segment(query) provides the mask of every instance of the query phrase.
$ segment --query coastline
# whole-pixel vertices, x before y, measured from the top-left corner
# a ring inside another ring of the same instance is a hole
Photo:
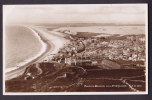
[[[42,46],[41,50],[40,51],[36,56],[26,59],[26,61],[20,63],[19,67],[14,67],[10,69],[7,70],[6,68],[5,71],[6,69],[5,73],[5,80],[8,80],[16,77],[24,73],[25,69],[31,64],[34,63],[46,53],[51,49],[51,45],[49,43],[45,42],[44,41],[41,36],[30,27],[25,27],[31,30],[33,32],[40,42]]]
[[[31,64],[42,61],[48,54],[52,52],[54,53],[56,53],[52,51],[57,51],[53,49],[55,49],[55,44],[51,42],[54,40],[49,40],[50,38],[49,39],[45,37],[46,31],[45,34],[43,34],[44,32],[42,30],[45,30],[43,29],[38,29],[40,28],[34,27],[26,27],[28,28],[37,36],[40,42],[41,44],[42,42],[42,46],[43,46],[41,51],[35,56],[27,60],[25,61],[27,62],[22,62],[19,68],[16,67],[11,69],[14,69],[5,73],[5,80],[9,80],[18,76],[24,73],[25,69]],[[40,30],[41,30],[42,31],[38,31]],[[58,38],[60,38],[59,36]]]
[[[40,50],[39,54],[33,57],[32,58],[32,59],[25,60],[27,61],[20,64],[22,65],[18,68],[13,69],[12,71],[8,72],[5,73],[5,80],[9,80],[13,78],[17,77],[22,74],[23,74],[26,68],[31,64],[39,62],[43,62],[41,61],[46,57],[47,57],[48,54],[52,53],[56,54],[54,53],[57,53],[60,48],[64,46],[63,45],[64,41],[62,41],[63,37],[61,40],[61,37],[53,36],[53,33],[52,35],[45,30],[45,28],[41,28],[35,27],[31,26],[33,27],[26,27],[28,28],[36,35],[41,42],[43,46],[41,52]],[[56,45],[56,43],[60,43],[60,45]],[[51,58],[51,55],[48,56]]]
[[[39,50],[39,52],[33,56],[28,58],[23,61],[19,63],[18,64],[18,65],[10,68],[6,68],[5,71],[5,73],[10,72],[17,69],[22,66],[24,66],[28,63],[40,56],[46,51],[47,47],[48,44],[45,43],[39,35],[39,34],[35,32],[32,28],[24,26],[22,27],[24,27],[31,31],[33,33],[34,33],[35,36],[39,41],[41,45],[41,50]],[[17,66],[18,66],[18,67],[17,68]]]
[[[46,58],[49,57],[49,59],[52,59],[53,55],[51,54],[57,54],[59,50],[63,47],[64,47],[64,44],[69,43],[69,42],[70,41],[65,38],[61,36],[56,35],[58,34],[62,34],[62,33],[54,31],[55,30],[49,31],[45,28],[41,27],[33,27],[34,31],[35,29],[38,34],[39,32],[40,38],[41,36],[43,40],[44,39],[43,41],[47,43],[51,46],[51,49],[42,57],[38,60],[36,61],[39,62],[40,62]],[[44,34],[41,34],[42,33]]]

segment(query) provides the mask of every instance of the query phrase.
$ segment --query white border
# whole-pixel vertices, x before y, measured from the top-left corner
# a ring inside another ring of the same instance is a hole
[[[146,20],[145,18],[146,22],[145,28],[146,34],[146,91],[144,92],[23,92],[25,93],[17,92],[13,93],[15,92],[5,92],[5,72],[4,74],[5,70],[4,72],[5,68],[4,70],[5,60],[4,62],[5,56],[4,57],[5,51],[5,49],[4,51],[5,45],[4,45],[5,43],[4,38],[5,40],[5,35],[3,34],[3,78],[2,76],[3,82],[3,95],[148,95],[148,4],[146,3],[140,3],[146,5],[146,14],[145,12]],[[5,28],[4,30],[5,23],[4,10],[1,11],[3,11],[3,32],[4,34],[5,32]],[[2,8],[3,9],[4,9],[4,4]],[[100,4],[103,5],[107,5],[105,4]],[[122,5],[124,4],[119,4]],[[47,3],[46,5],[48,5]],[[72,5],[71,3],[70,5]],[[95,3],[94,5],[96,5]],[[113,5],[115,5],[114,3]]]
[[[7,95],[7,93],[5,91],[5,74],[4,71],[5,73],[4,69],[5,61],[4,62],[5,58],[5,54],[4,56],[5,52],[5,49],[4,51],[5,46],[5,42],[4,38],[5,40],[5,35],[3,33],[5,33],[5,27],[4,29],[5,23],[5,19],[4,14],[5,16],[4,11],[4,6],[2,6],[2,10],[3,14],[2,16],[3,26],[3,32],[2,32],[3,37],[2,41],[3,39],[3,53],[2,51],[3,55],[2,53],[3,59],[3,68],[2,66],[3,72],[3,77],[2,75],[3,83],[3,95]]]

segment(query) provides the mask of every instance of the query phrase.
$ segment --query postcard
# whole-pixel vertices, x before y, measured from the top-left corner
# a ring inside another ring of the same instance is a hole
[[[3,5],[3,94],[6,95],[85,95],[91,95],[136,94],[148,94],[148,21],[147,4],[141,4],[58,4],[26,5]]]

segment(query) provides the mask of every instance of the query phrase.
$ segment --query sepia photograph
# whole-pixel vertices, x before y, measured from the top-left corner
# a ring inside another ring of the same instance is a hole
[[[14,5],[3,5],[3,94],[6,95],[81,95],[83,94],[90,95],[131,94],[148,94],[148,13],[147,11],[148,5],[143,3],[139,4],[56,4]]]

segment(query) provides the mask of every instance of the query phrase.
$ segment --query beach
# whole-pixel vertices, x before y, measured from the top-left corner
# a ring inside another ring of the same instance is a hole
[[[100,26],[94,27],[96,26],[92,27],[69,27],[67,28],[63,27],[51,30],[46,29],[49,27],[41,26],[24,26],[26,27],[30,30],[31,30],[33,34],[37,37],[40,42],[42,46],[42,47],[39,53],[33,57],[26,60],[25,61],[20,63],[19,67],[14,67],[10,69],[12,70],[5,70],[5,79],[8,80],[18,76],[24,73],[24,70],[30,65],[34,63],[40,63],[44,61],[45,60],[51,60],[54,55],[57,54],[60,49],[60,48],[64,48],[62,47],[70,42],[70,41],[64,38],[64,36],[65,34],[59,32],[59,30],[63,30],[68,29],[73,33],[73,32],[76,33],[80,31],[81,32],[87,32],[89,28],[89,32],[94,32],[92,31],[96,30],[95,33],[102,32],[104,31],[98,27]],[[144,30],[143,28],[145,27],[141,26],[138,26],[137,29],[135,30],[136,26],[134,26],[134,28],[129,27],[131,26],[122,26],[125,28],[121,28],[117,26],[117,29],[120,29],[121,32],[125,32],[126,29],[131,29],[135,31],[136,31],[135,34],[139,34],[144,32],[139,30],[139,29]],[[114,34],[111,32],[107,32],[112,34]],[[111,25],[110,28],[112,28],[114,29]],[[104,27],[107,28],[108,28],[108,26]],[[109,34],[105,34],[108,35],[109,37]],[[105,30],[108,31],[108,30],[109,29]],[[103,35],[104,34],[100,35],[103,36]],[[114,33],[116,30],[115,28],[115,30]]]
[[[21,63],[20,63],[19,67],[11,68],[14,70],[10,71],[10,70],[5,71],[5,80],[8,80],[16,77],[24,73],[25,69],[30,65],[34,63],[43,62],[43,61],[46,57],[50,57],[48,58],[51,59],[53,55],[50,54],[54,54],[58,53],[58,52],[64,45],[65,44],[69,42],[69,40],[67,40],[63,37],[56,35],[54,34],[61,34],[58,32],[52,31],[48,31],[47,29],[43,27],[30,26],[26,27],[29,28],[38,38],[42,46],[42,47],[39,53],[35,56]]]

